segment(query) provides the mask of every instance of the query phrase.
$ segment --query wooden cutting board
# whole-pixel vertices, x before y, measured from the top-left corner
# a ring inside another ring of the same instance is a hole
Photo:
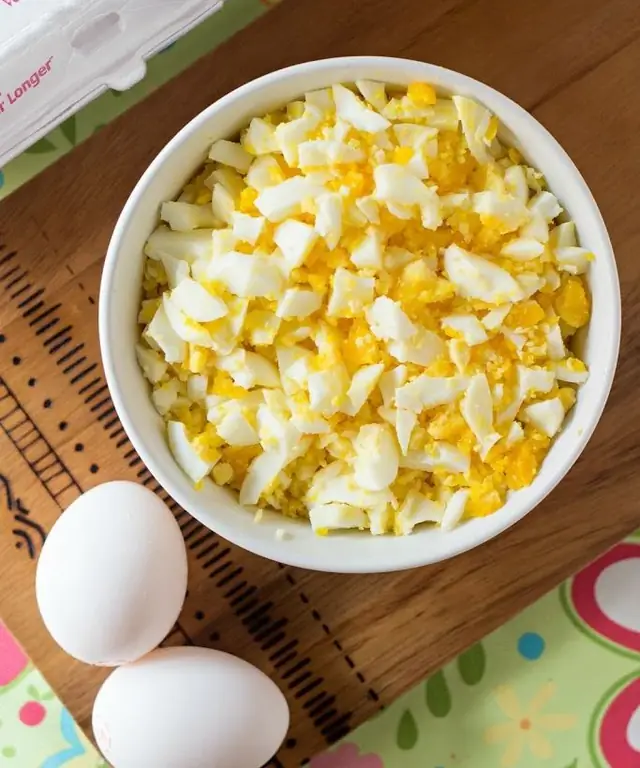
[[[265,670],[287,694],[292,710],[292,731],[274,765],[294,766],[340,737],[639,525],[640,404],[635,387],[640,370],[640,257],[640,219],[638,212],[640,97],[640,21],[636,0],[477,1],[435,0],[288,0],[94,137],[0,205],[0,612],[83,727],[89,728],[91,702],[106,671],[75,663],[54,646],[38,618],[33,591],[34,564],[48,529],[69,502],[94,484],[119,477],[137,480],[166,497],[136,455],[116,417],[100,365],[96,321],[96,300],[103,256],[117,215],[139,175],[165,142],[196,113],[234,87],[265,72],[309,58],[366,53],[406,56],[452,67],[490,83],[527,107],[553,132],[577,162],[600,203],[612,235],[620,269],[626,317],[620,367],[608,410],[584,455],[560,487],[520,524],[489,544],[441,565],[394,575],[332,576],[295,570],[251,556],[212,534],[172,503],[188,548],[190,561],[189,595],[179,623],[167,642],[208,645],[237,653]]]

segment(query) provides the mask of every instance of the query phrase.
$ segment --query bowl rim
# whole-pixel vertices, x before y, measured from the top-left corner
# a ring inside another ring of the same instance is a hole
[[[513,100],[484,83],[454,70],[411,59],[381,56],[346,56],[303,62],[273,71],[247,82],[224,95],[196,115],[169,140],[148,166],[133,188],[116,222],[105,257],[100,287],[98,320],[100,348],[106,380],[117,414],[132,445],[158,483],[190,514],[207,528],[245,550],[280,563],[318,571],[348,573],[380,573],[400,571],[444,561],[484,544],[517,523],[540,504],[568,473],[584,450],[600,420],[612,387],[619,354],[621,330],[621,297],[618,271],[611,241],[600,210],[582,175],[563,147],[535,117]],[[111,335],[108,296],[112,290],[117,260],[130,221],[152,180],[174,150],[216,115],[253,92],[287,77],[310,71],[315,73],[340,67],[416,67],[422,67],[426,78],[451,81],[451,89],[465,89],[481,101],[483,93],[509,111],[519,113],[521,118],[529,120],[573,176],[591,210],[606,252],[601,255],[609,264],[613,304],[606,309],[612,334],[606,353],[597,399],[581,427],[581,431],[550,477],[535,488],[537,477],[529,488],[536,489],[531,499],[506,518],[491,516],[482,519],[486,524],[479,536],[450,547],[442,554],[429,553],[418,556],[389,558],[382,564],[368,563],[364,557],[357,563],[341,563],[339,571],[323,562],[321,557],[304,555],[295,547],[272,536],[272,540],[248,536],[233,525],[223,523],[215,527],[201,515],[178,486],[166,481],[162,467],[131,415],[116,372],[114,340]]]

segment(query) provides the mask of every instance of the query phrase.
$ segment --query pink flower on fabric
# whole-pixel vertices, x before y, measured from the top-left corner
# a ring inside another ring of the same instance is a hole
[[[355,744],[349,743],[344,743],[337,750],[325,753],[312,759],[310,764],[310,768],[385,768],[382,760],[378,755],[372,754],[360,755],[359,749]]]
[[[25,669],[28,664],[28,658],[24,652],[3,624],[0,621],[0,688],[7,685],[17,678]]]

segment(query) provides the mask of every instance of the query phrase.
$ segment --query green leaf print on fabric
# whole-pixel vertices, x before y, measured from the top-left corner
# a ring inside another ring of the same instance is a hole
[[[425,689],[427,706],[432,715],[439,718],[447,717],[451,709],[451,695],[443,671],[438,671],[427,680]]]
[[[418,739],[418,731],[415,719],[410,710],[405,710],[402,715],[398,724],[396,737],[396,741],[399,748],[406,751],[413,749]]]
[[[41,698],[40,694],[38,690],[34,685],[30,684],[27,688],[27,692],[31,698],[37,701],[39,701]]]
[[[467,685],[472,686],[478,684],[482,679],[484,675],[486,667],[486,655],[482,643],[477,643],[459,656],[457,662],[458,670],[462,679]]]
[[[76,117],[77,116],[73,115],[63,122],[60,127],[62,133],[69,143],[74,147],[76,143],[77,129],[77,124]]]
[[[576,757],[570,764],[565,767],[566,768],[578,768],[578,760]]]
[[[55,146],[50,140],[46,138],[42,138],[24,151],[27,154],[45,154],[56,150]]]

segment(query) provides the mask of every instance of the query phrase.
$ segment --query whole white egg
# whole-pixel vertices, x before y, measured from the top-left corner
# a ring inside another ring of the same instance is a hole
[[[96,742],[107,760],[116,768],[260,768],[275,754],[286,734],[289,723],[289,710],[283,694],[267,676],[246,661],[222,652],[198,647],[173,647],[156,650],[137,662],[115,669],[103,684],[94,703],[92,723]]]
[[[169,632],[176,620],[184,602],[187,584],[187,562],[185,545],[178,525],[167,506],[153,493],[144,487],[130,482],[110,482],[93,488],[74,501],[56,522],[46,540],[39,559],[36,576],[36,597],[44,623],[56,642],[70,655],[89,664],[112,666],[136,660],[156,647]]]

